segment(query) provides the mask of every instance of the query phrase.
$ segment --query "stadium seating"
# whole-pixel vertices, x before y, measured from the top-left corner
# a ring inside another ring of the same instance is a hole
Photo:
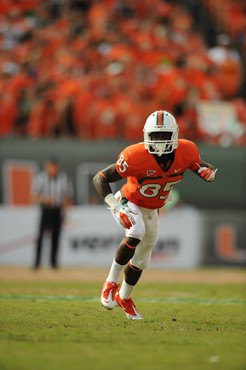
[[[202,141],[209,141],[209,137],[198,130],[196,109],[200,101],[221,101],[225,100],[235,108],[240,122],[245,122],[245,101],[239,96],[243,75],[243,64],[241,58],[226,57],[221,63],[213,59],[202,35],[196,29],[196,19],[182,1],[155,0],[131,1],[104,0],[100,1],[76,0],[55,2],[30,0],[26,1],[3,0],[0,7],[0,136],[7,137],[11,135],[24,136],[35,138],[64,136],[84,140],[108,140],[113,139],[142,140],[142,126],[150,111],[158,109],[165,109],[178,114],[180,130],[187,138]],[[222,0],[204,1],[216,24],[232,37],[237,38],[240,32],[245,32],[245,14],[242,1]]]

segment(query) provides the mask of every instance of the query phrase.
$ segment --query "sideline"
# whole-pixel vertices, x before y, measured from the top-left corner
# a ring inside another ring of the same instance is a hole
[[[246,299],[225,298],[217,299],[196,298],[186,297],[179,298],[177,297],[170,298],[135,298],[136,301],[150,303],[188,303],[211,304],[234,305],[246,305]],[[95,302],[100,302],[100,298],[96,297],[88,296],[75,296],[67,295],[69,296],[35,295],[0,295],[0,300],[17,300],[40,301],[72,301]]]
[[[243,268],[205,267],[190,270],[160,269],[151,269],[151,267],[144,271],[141,278],[141,282],[148,283],[187,283],[220,284],[246,284],[246,272]],[[79,268],[60,268],[56,271],[44,267],[37,271],[35,271],[30,268],[24,267],[4,266],[0,266],[0,282],[16,282],[20,283],[35,282],[89,282],[91,283],[96,282],[102,284],[106,276],[107,276],[109,267],[99,268],[87,268],[82,266]]]

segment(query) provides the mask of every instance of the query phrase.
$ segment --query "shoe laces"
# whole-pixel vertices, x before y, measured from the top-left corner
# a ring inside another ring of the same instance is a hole
[[[128,298],[130,299],[123,299],[121,302],[122,304],[125,308],[126,309],[130,311],[133,311],[133,312],[135,316],[135,312],[136,311],[137,313],[138,312],[134,303],[132,299],[133,298]],[[136,310],[134,311],[134,309]]]
[[[112,291],[112,297],[113,299],[119,287],[119,284],[112,282],[108,282],[107,284],[107,288],[104,290],[103,295],[109,295],[110,291]]]

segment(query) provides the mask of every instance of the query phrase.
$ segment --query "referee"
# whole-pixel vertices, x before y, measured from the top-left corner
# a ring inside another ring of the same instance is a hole
[[[51,244],[50,263],[52,268],[57,268],[58,266],[57,260],[59,245],[59,238],[62,226],[64,209],[72,204],[73,192],[72,184],[66,173],[64,171],[60,171],[60,166],[58,161],[56,158],[52,158],[44,163],[44,170],[37,174],[33,182],[32,188],[33,202],[40,205],[41,211],[38,235],[37,239],[35,259],[34,264],[34,268],[37,269],[40,267],[43,237],[45,231],[49,230],[51,234]]]

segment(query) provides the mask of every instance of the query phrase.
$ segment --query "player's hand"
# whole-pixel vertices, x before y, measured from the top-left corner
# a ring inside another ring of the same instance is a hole
[[[129,210],[130,209],[126,206],[123,206],[123,205],[119,203],[117,206],[112,209],[113,212],[116,216],[121,225],[126,229],[130,229],[134,224],[135,226],[135,221],[133,216],[133,212]]]
[[[211,169],[207,167],[200,167],[200,170],[199,168],[198,172],[203,179],[209,182],[214,181],[216,174],[216,173],[218,169],[214,170]]]

